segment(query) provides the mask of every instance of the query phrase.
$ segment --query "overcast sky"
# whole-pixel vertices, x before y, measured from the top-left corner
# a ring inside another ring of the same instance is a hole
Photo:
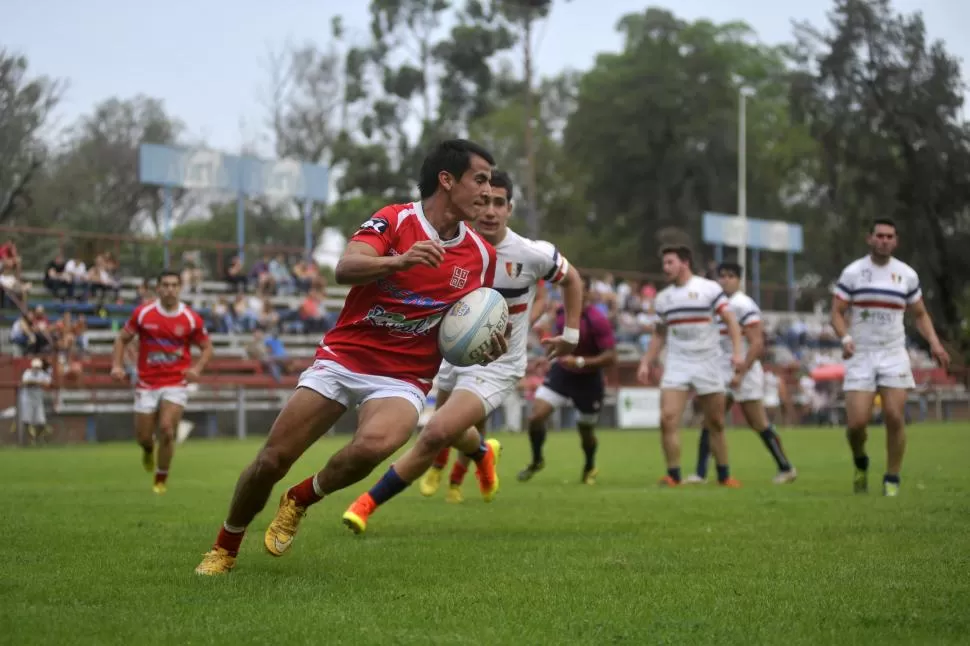
[[[70,80],[70,86],[58,116],[63,124],[90,110],[95,103],[111,96],[128,97],[141,93],[163,99],[169,112],[186,122],[192,138],[204,140],[209,146],[233,152],[263,130],[264,110],[260,103],[260,90],[267,80],[266,54],[287,44],[311,40],[326,45],[331,18],[340,6],[353,8],[341,10],[350,35],[363,42],[368,35],[367,2],[324,0],[170,0],[166,3],[117,0],[1,0],[0,45],[28,55],[33,71]],[[619,16],[644,10],[650,3],[639,0],[574,0],[567,4],[558,3],[541,33],[537,63],[542,74],[552,74],[563,68],[587,69],[598,52],[617,49],[621,42],[614,28]],[[670,3],[678,16],[691,20],[704,17],[720,22],[741,19],[751,24],[763,42],[776,43],[791,39],[791,20],[806,20],[821,26],[832,3],[826,0],[801,0],[797,3],[774,0],[678,0]],[[931,37],[943,40],[950,52],[970,62],[970,0],[894,0],[894,7],[904,13],[922,9]]]

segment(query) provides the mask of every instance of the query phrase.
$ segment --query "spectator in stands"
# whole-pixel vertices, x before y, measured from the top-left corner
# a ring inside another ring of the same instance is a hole
[[[64,361],[74,354],[76,338],[75,337],[75,323],[70,311],[65,311],[62,315],[60,319],[50,326],[55,349]]]
[[[256,299],[258,304],[255,313],[250,304],[254,297],[248,297],[242,294],[238,294],[232,308],[235,332],[248,332],[254,329],[258,321],[258,315],[261,305],[261,300]]]
[[[0,282],[4,295],[2,305],[5,306],[8,300],[6,297],[8,295],[20,301],[20,303],[25,304],[32,284],[23,282],[18,278],[12,265],[8,264],[4,264],[0,278]]]
[[[35,323],[35,312],[29,311],[26,316],[22,316],[15,322],[11,331],[11,339],[14,344],[21,349],[24,355],[29,356],[43,355],[52,349],[51,338],[46,329],[46,319],[40,327]]]
[[[328,316],[322,290],[318,287],[312,287],[300,306],[299,315],[300,319],[303,323],[304,331],[308,333],[317,333],[321,334],[329,330],[332,326],[332,322]]]
[[[270,350],[268,346],[265,332],[261,327],[257,326],[253,331],[253,335],[251,340],[246,346],[247,357],[251,360],[260,362],[264,369],[270,373],[275,381],[280,382],[282,374],[282,367],[275,361],[271,360]]]
[[[201,290],[201,285],[203,278],[203,272],[192,259],[184,261],[181,277],[183,288],[183,293],[199,293]]]
[[[72,297],[83,300],[87,298],[87,268],[84,262],[74,258],[69,258],[66,263],[64,272],[71,281],[72,285]]]
[[[97,256],[95,260],[94,266],[90,268],[87,279],[91,294],[98,294],[98,302],[103,304],[108,296],[109,292],[113,292],[115,301],[117,300],[120,288],[120,284],[115,278],[112,272],[112,260],[108,254],[102,253]]]
[[[289,268],[284,254],[280,253],[269,262],[269,272],[276,286],[276,293],[282,295],[290,295],[295,292],[296,282]]]
[[[279,314],[275,309],[270,298],[264,297],[262,301],[261,309],[257,318],[257,326],[265,330],[271,334],[279,332],[280,318]]]
[[[245,292],[248,284],[248,280],[245,274],[245,270],[240,256],[234,256],[231,261],[226,273],[225,279],[229,286],[230,290],[240,294]]]
[[[642,303],[651,302],[651,303],[655,300],[657,292],[656,286],[650,281],[646,281],[640,289],[640,297]]]
[[[215,329],[218,333],[225,334],[235,332],[235,323],[233,319],[231,308],[227,300],[224,296],[220,296],[212,307],[211,313]]]
[[[295,280],[296,285],[299,290],[304,293],[308,292],[312,287],[314,279],[317,275],[311,267],[315,268],[315,264],[311,262],[301,259],[291,268],[291,272]]]
[[[54,297],[63,300],[74,297],[74,289],[73,280],[70,274],[66,270],[67,264],[63,254],[59,252],[47,266],[44,276],[43,284]]]
[[[153,279],[149,278],[145,278],[137,288],[137,299],[140,304],[146,304],[156,300],[157,297]]]
[[[14,276],[19,280],[21,275],[22,265],[22,260],[16,245],[12,239],[8,239],[3,245],[0,245],[0,263],[1,261],[4,269],[10,268]]]
[[[265,293],[273,293],[275,290],[275,282],[270,271],[270,255],[264,253],[256,262],[253,266],[250,272],[250,278],[255,284],[257,291]]]

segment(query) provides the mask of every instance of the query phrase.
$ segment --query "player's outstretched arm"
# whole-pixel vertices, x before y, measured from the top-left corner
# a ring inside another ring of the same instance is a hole
[[[126,375],[124,369],[124,355],[126,346],[134,339],[135,335],[125,327],[121,329],[113,344],[111,377],[118,381],[123,381]]]
[[[924,301],[920,300],[909,305],[908,308],[913,317],[913,321],[922,337],[929,343],[931,353],[938,363],[944,368],[948,368],[950,359],[948,354],[937,336],[931,316],[927,310]]]
[[[546,348],[549,358],[569,355],[576,347],[579,341],[580,329],[580,322],[583,308],[584,288],[582,280],[577,270],[570,265],[562,281],[565,316],[564,328],[561,335],[542,341],[542,345]],[[588,360],[586,365],[590,365]]]

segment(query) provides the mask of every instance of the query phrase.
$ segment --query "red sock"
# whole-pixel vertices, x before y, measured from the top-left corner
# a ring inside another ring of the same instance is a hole
[[[232,557],[237,555],[242,541],[245,534],[245,530],[241,532],[230,532],[223,526],[220,530],[217,539],[214,546],[220,548],[227,550]]]
[[[286,495],[297,503],[300,507],[307,507],[321,500],[324,496],[317,494],[314,488],[314,480],[315,476],[310,476],[298,484],[292,487],[288,490]]]
[[[433,464],[433,467],[439,469],[444,469],[448,462],[450,454],[450,447],[445,447],[447,448],[442,449],[436,457]]]
[[[155,470],[154,483],[157,484],[164,484],[167,480],[168,475],[168,471]]]
[[[468,469],[467,465],[462,464],[461,462],[456,460],[453,466],[450,476],[450,484],[455,485],[461,485]]]

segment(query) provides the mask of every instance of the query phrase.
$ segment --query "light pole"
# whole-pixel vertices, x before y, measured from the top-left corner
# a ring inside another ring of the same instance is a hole
[[[753,89],[742,85],[739,89],[738,136],[738,192],[737,197],[738,201],[737,208],[741,231],[741,237],[738,248],[738,262],[742,271],[742,276],[746,274],[747,246],[747,211],[746,188],[746,109],[747,97],[753,95]],[[741,286],[745,284],[743,278]]]

